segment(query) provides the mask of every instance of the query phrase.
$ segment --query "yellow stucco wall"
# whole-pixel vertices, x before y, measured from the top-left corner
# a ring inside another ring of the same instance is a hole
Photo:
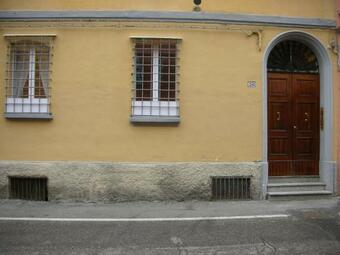
[[[208,12],[250,13],[254,14],[273,15],[304,17],[334,18],[334,0],[249,0],[202,0],[202,10]],[[0,10],[61,10],[74,9],[83,10],[87,9],[96,10],[157,10],[180,11],[191,11],[193,7],[193,0],[134,0],[71,0],[29,0],[2,0],[0,3]]]
[[[8,33],[41,33],[56,34],[52,72],[52,111],[55,118],[51,121],[25,121],[0,119],[0,160],[78,160],[150,162],[155,161],[218,161],[229,162],[262,160],[262,73],[264,49],[275,36],[290,28],[263,27],[263,50],[258,52],[256,36],[248,37],[244,31],[252,28],[241,26],[201,26],[194,29],[189,25],[167,24],[163,25],[150,23],[138,24],[128,23],[129,27],[125,27],[123,22],[118,29],[114,23],[97,23],[95,28],[92,23],[73,23],[69,21],[68,25],[59,23],[40,24],[35,22],[36,28],[20,28],[20,23],[16,24],[17,28],[0,28],[0,35]],[[130,36],[172,36],[182,38],[180,57],[180,91],[181,122],[179,126],[132,125],[129,121],[130,112],[132,47]],[[0,80],[4,82],[6,46],[6,39],[0,37]],[[317,36],[326,47],[333,35],[333,31],[323,30],[303,30]],[[258,88],[252,89],[247,88],[247,80],[255,80]],[[4,102],[1,96],[0,112],[4,112]],[[330,53],[336,71],[335,56]],[[2,85],[0,95],[4,94]]]

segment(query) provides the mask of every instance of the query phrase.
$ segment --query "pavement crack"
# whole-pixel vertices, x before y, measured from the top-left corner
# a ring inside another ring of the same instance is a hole
[[[271,243],[270,243],[263,238],[261,237],[259,237],[261,244],[259,245],[254,244],[254,245],[256,252],[257,255],[269,254],[274,255],[277,253],[277,249],[275,245]]]

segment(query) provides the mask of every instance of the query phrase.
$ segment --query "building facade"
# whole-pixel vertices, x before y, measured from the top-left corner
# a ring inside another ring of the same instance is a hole
[[[0,198],[16,197],[16,192],[28,194],[34,185],[39,185],[39,178],[47,181],[48,200],[114,201],[207,199],[237,196],[245,191],[245,198],[265,199],[276,186],[267,181],[294,178],[294,183],[309,181],[315,183],[316,190],[306,190],[307,194],[336,194],[337,129],[339,112],[335,106],[338,102],[335,2],[331,0],[282,0],[235,1],[203,1],[198,7],[190,0],[158,1],[154,0],[136,1],[37,1],[12,1],[0,2],[0,79],[5,84],[1,86],[0,151]],[[285,183],[289,192],[295,190]],[[236,193],[227,193],[236,188]]]

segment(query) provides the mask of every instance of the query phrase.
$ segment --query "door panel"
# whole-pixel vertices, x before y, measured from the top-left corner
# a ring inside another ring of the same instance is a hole
[[[316,104],[317,103],[309,103],[311,102],[305,103],[301,102],[297,102],[296,107],[296,124],[299,128],[299,131],[309,132],[313,132],[314,130],[313,131],[315,124],[316,119],[315,117],[317,113]]]
[[[268,150],[269,172],[269,176],[306,175],[314,175],[318,174],[319,147],[319,75],[309,74],[272,73],[268,73]]]
[[[287,102],[271,102],[270,105],[271,110],[270,111],[270,117],[269,115],[271,126],[271,131],[280,131],[284,132],[288,130],[289,128],[289,122],[288,124],[289,118],[288,120],[289,114],[289,103]]]
[[[285,97],[288,99],[290,96],[290,77],[288,76],[279,75],[271,74],[269,86],[269,96],[272,97]]]
[[[270,175],[290,175],[291,170],[290,161],[292,158],[292,151],[291,147],[292,141],[292,132],[290,123],[292,111],[292,98],[291,75],[287,74],[283,74],[269,73],[268,76],[268,140],[269,138],[268,147],[268,152]]]
[[[297,163],[294,170],[296,175],[317,175],[319,166],[319,108],[320,110],[319,101],[319,76],[311,74],[292,74],[293,96],[293,106],[294,110],[293,117],[295,123],[296,129],[294,129],[293,138],[294,143],[293,150],[293,158]]]

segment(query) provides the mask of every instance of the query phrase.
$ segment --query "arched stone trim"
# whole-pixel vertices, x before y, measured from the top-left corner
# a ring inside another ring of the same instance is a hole
[[[263,62],[263,135],[263,160],[264,166],[262,192],[266,195],[268,179],[268,149],[267,144],[268,136],[267,115],[268,111],[267,100],[267,63],[269,55],[273,48],[279,43],[284,40],[296,40],[303,43],[312,49],[318,60],[320,70],[320,107],[323,107],[324,111],[324,129],[320,131],[320,178],[327,186],[327,190],[335,192],[336,169],[335,162],[332,158],[333,154],[333,89],[332,62],[327,50],[319,40],[319,39],[308,33],[300,31],[289,31],[277,35],[268,45],[265,51]]]

